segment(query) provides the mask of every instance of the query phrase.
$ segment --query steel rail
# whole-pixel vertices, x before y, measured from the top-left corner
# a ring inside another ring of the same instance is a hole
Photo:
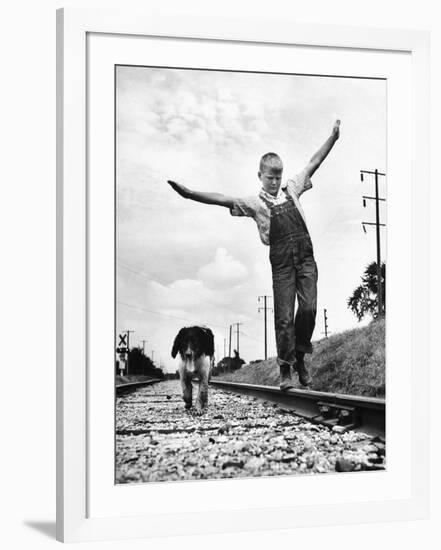
[[[164,381],[160,379],[151,379],[149,380],[120,384],[116,384],[116,395],[120,395],[134,391],[140,387],[151,385],[155,383]]]
[[[384,399],[298,389],[291,389],[287,391],[281,391],[277,386],[269,386],[221,381],[211,379],[210,384],[215,387],[236,393],[249,395],[278,404],[313,422],[327,425],[332,427],[339,426],[336,430],[345,431],[352,429],[363,432],[371,436],[385,437],[385,403]]]

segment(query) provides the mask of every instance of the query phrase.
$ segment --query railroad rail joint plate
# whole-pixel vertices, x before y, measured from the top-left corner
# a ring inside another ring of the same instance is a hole
[[[346,431],[358,427],[360,423],[359,414],[358,410],[354,407],[346,406],[334,403],[320,401],[316,404],[319,410],[319,414],[313,420],[318,423],[328,425],[329,427],[340,426]]]

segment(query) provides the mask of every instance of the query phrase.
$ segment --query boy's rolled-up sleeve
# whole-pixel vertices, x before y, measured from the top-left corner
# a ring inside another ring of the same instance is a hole
[[[287,186],[299,197],[308,189],[312,188],[312,183],[310,178],[305,169],[303,171],[296,175],[292,178],[287,181]]]
[[[233,207],[229,209],[232,216],[243,216],[255,218],[257,207],[257,202],[256,197],[243,197],[241,198],[234,198]]]

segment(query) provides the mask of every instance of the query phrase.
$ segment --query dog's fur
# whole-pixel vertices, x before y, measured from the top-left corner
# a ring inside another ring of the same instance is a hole
[[[196,404],[196,413],[201,414],[206,409],[208,402],[208,386],[212,366],[214,359],[214,337],[212,332],[209,328],[197,326],[183,327],[175,338],[171,354],[174,359],[179,352],[180,358],[179,372],[183,395],[186,410],[192,408],[192,379],[195,374],[199,379],[199,389]]]

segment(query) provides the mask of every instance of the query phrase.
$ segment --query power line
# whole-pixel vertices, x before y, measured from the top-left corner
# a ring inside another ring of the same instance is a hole
[[[265,361],[267,358],[267,310],[272,308],[267,308],[267,298],[271,298],[271,296],[265,295],[261,296],[258,296],[258,303],[262,297],[264,301],[264,307],[258,307],[258,312],[260,312],[263,308],[264,312],[264,345]]]
[[[155,275],[150,274],[146,274],[137,270],[118,260],[117,264],[132,273],[139,276],[149,282],[152,282],[153,279],[161,284],[165,287],[167,287],[167,290],[173,292],[180,294],[177,289],[170,288],[165,282]],[[221,304],[216,304],[205,298],[203,298],[191,292],[186,289],[185,291],[186,295],[189,295],[200,301],[212,306],[212,307],[217,308],[225,309],[228,307]]]
[[[162,316],[183,321],[194,323],[196,325],[203,325],[207,323],[200,323],[197,321],[167,314],[166,314],[138,306],[133,305],[122,301],[117,301],[118,304],[137,310]],[[240,334],[257,342],[261,343],[261,340],[256,338],[241,330],[239,331],[239,326],[244,323],[235,323],[229,326],[229,357],[231,357],[232,339],[232,330],[234,326],[236,326],[237,342],[237,351],[239,354],[239,334]],[[212,323],[208,323],[212,326],[216,326],[224,329],[228,326],[218,325]],[[226,356],[226,338],[224,338],[224,356]],[[140,340],[143,344],[143,354],[144,352],[144,344],[148,340]],[[152,362],[153,360],[153,349],[151,354]]]
[[[150,282],[150,278],[149,280],[147,276],[154,277],[153,275],[142,273],[127,265],[119,260],[117,262],[119,266],[143,278],[144,278]]]
[[[171,315],[156,311],[147,309],[139,306],[135,306],[121,301],[117,301],[118,304],[123,305],[127,307],[141,311],[158,315],[183,321],[194,323],[196,325],[205,325],[206,322],[201,323],[201,322],[189,319]],[[214,323],[207,323],[211,326],[215,326],[224,329],[228,327],[224,325],[218,325]]]
[[[155,280],[166,286],[166,284],[154,275],[146,274],[135,269],[129,266],[125,262],[117,261],[118,265],[138,276],[145,279],[146,281],[151,282],[151,279],[147,278],[150,276],[155,278]],[[122,302],[117,302],[126,306],[156,314],[166,316],[184,321],[197,322],[192,320],[178,317],[150,310]],[[221,304],[216,304],[204,298],[200,298],[200,297],[186,291],[186,293],[193,296],[199,300],[208,304],[216,308],[228,309],[228,307]],[[207,323],[213,326],[221,328],[228,328],[228,326],[224,326],[213,323]],[[248,337],[260,342],[261,341],[245,333],[244,334]],[[167,288],[173,292],[179,292],[175,289],[170,289],[168,286]],[[271,307],[266,309],[271,310]]]
[[[218,325],[214,323],[203,323],[191,319],[175,316],[152,310],[139,306],[135,306],[131,304],[121,301],[117,301],[118,304],[137,310],[162,316],[183,321],[194,323],[196,325],[203,325],[207,324],[210,326],[215,326],[224,329],[228,327],[224,325]],[[244,323],[233,323],[235,324],[229,325],[229,356],[231,356],[232,338],[232,330],[233,326],[237,326],[237,343],[239,348],[239,337],[238,327]],[[258,342],[262,342],[260,340],[246,333],[247,332],[240,331],[240,335],[241,334],[245,336]],[[224,351],[226,344],[226,340],[224,337]],[[147,342],[147,340],[143,341],[141,342]],[[237,350],[239,353],[239,349]]]
[[[261,339],[256,338],[252,336],[241,330],[240,333],[240,334],[257,342],[261,343]]]

